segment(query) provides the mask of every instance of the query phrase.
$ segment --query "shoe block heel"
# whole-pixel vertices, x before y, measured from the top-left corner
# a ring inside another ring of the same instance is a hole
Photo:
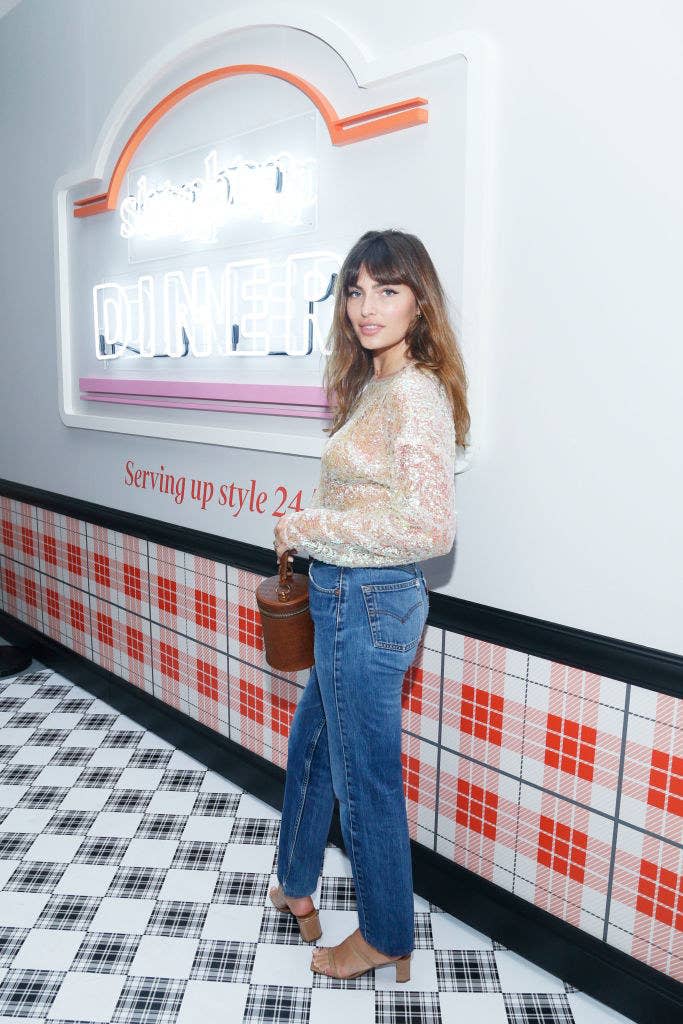
[[[407,956],[402,957],[395,961],[396,967],[396,982],[405,982],[410,980],[411,954],[405,955]]]
[[[297,921],[302,938],[307,942],[315,941],[322,936],[322,931],[319,920],[317,909],[314,909],[307,914],[299,917],[294,915]],[[273,888],[268,892],[272,903],[278,910],[293,913],[286,900],[280,886]]]
[[[279,886],[270,889],[269,894],[271,901],[276,908],[281,911],[289,911],[288,905],[283,895]]]
[[[319,910],[315,909],[307,914],[296,918],[299,926],[301,937],[307,942],[314,941],[321,937],[322,931],[319,920],[318,911]]]

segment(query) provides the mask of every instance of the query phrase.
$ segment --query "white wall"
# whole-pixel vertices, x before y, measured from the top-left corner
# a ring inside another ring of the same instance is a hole
[[[335,19],[375,58],[462,28],[490,35],[500,56],[492,307],[485,446],[471,470],[458,477],[458,539],[454,558],[424,564],[432,586],[458,597],[682,654],[679,583],[683,573],[680,454],[683,347],[679,341],[683,171],[680,114],[683,9],[676,3],[575,2],[571,5],[483,0],[464,3],[430,0],[419,7],[397,0],[389,7],[360,0],[321,0],[315,7]],[[0,20],[0,218],[3,230],[0,275],[4,305],[2,340],[0,477],[149,515],[141,496],[122,487],[123,458],[157,467],[160,459],[180,472],[258,480],[271,488],[285,479],[309,492],[317,480],[318,461],[65,428],[58,417],[51,193],[57,177],[86,163],[103,122],[128,81],[165,46],[201,21],[234,6],[224,0],[53,0],[23,0]],[[239,537],[270,546],[272,523],[258,518],[240,524]],[[234,535],[235,522],[208,520],[189,508],[187,526]]]

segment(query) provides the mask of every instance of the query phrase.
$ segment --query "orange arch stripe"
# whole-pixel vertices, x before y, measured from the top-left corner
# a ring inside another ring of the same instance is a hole
[[[183,99],[207,85],[224,78],[248,74],[262,74],[282,79],[303,91],[318,109],[325,121],[333,145],[345,145],[428,122],[428,111],[422,108],[428,103],[426,99],[417,97],[373,109],[344,118],[339,118],[333,106],[317,88],[307,81],[285,70],[265,65],[245,64],[223,67],[202,74],[186,82],[171,92],[146,114],[134,130],[125,145],[113,171],[107,192],[74,201],[74,216],[85,217],[116,209],[123,180],[136,150],[150,131],[164,115]]]

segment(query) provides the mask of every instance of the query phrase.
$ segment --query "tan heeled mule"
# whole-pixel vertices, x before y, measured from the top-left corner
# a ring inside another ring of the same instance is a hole
[[[296,918],[302,938],[308,942],[314,941],[321,937],[322,932],[318,915],[318,910],[314,908],[313,910],[304,915],[299,916],[294,914]],[[282,890],[282,886],[279,884],[269,890],[269,896],[274,906],[279,910],[294,913],[289,906],[286,898]]]
[[[367,966],[348,975],[339,975],[332,947],[318,947],[326,949],[330,963],[331,970],[320,970],[311,963],[310,967],[313,972],[342,980],[354,979],[374,969],[395,964],[396,982],[405,982],[410,980],[411,953],[397,958],[379,961],[371,960],[355,939],[356,935],[360,935],[360,928],[346,938],[341,945],[348,944],[357,956],[366,962]]]

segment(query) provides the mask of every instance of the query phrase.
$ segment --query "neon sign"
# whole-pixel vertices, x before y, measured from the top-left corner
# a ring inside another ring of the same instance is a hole
[[[121,236],[128,239],[138,237],[152,240],[177,236],[185,241],[216,242],[218,228],[242,219],[255,219],[263,223],[295,226],[303,223],[303,211],[317,202],[315,160],[297,160],[288,152],[282,152],[262,162],[248,161],[239,157],[226,168],[218,168],[218,152],[214,149],[204,158],[204,176],[177,185],[168,180],[156,187],[150,186],[146,175],[141,175],[136,184],[136,194],[125,197],[120,206]]]
[[[188,271],[177,269],[157,275],[144,274],[130,284],[106,282],[93,287],[93,310],[96,358],[105,361],[121,358],[183,357],[191,355],[197,358],[284,355],[299,357],[309,355],[316,349],[327,355],[325,345],[332,314],[334,285],[343,259],[337,254],[325,251],[290,254],[281,264],[261,258],[232,261],[216,268],[205,266]]]

